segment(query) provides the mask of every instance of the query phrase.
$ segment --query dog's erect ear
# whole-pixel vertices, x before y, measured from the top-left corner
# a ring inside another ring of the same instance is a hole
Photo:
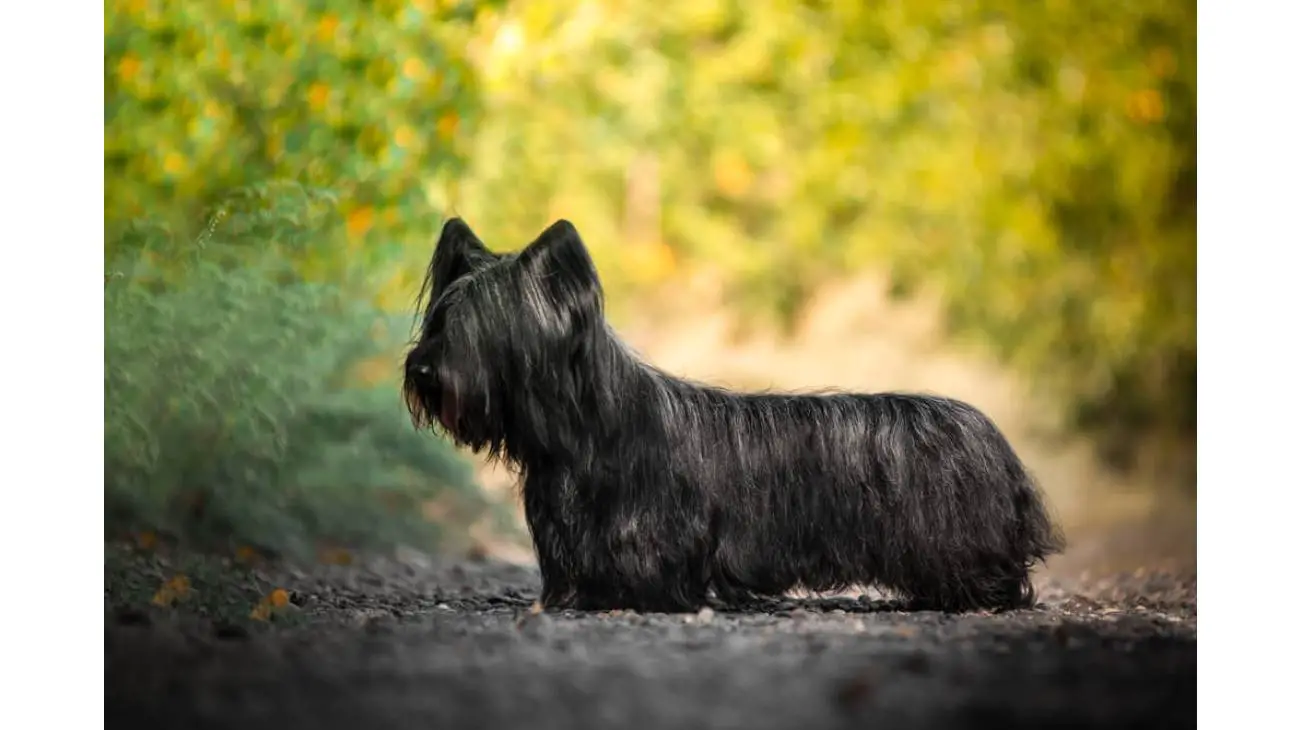
[[[543,278],[560,278],[589,285],[598,285],[595,267],[585,245],[573,224],[566,220],[561,219],[552,224],[533,242],[520,253],[519,262],[530,274]]]
[[[461,218],[452,218],[443,225],[421,292],[417,308],[422,310],[425,304],[431,304],[454,281],[476,270],[493,262],[500,257],[488,250],[482,242]]]
[[[595,266],[573,223],[562,219],[552,224],[532,243],[520,252],[517,263],[533,281],[540,283],[556,305],[567,308],[599,313],[603,305],[603,295]]]
[[[434,290],[439,292],[454,281],[478,268],[491,263],[497,258],[483,243],[461,218],[453,218],[444,223],[433,257]]]

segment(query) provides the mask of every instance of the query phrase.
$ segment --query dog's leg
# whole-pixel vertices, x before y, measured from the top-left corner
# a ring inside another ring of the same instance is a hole
[[[644,505],[642,512],[631,511],[632,516],[613,528],[606,570],[608,583],[618,587],[613,593],[626,607],[645,612],[692,612],[706,605],[708,596],[707,527],[702,520],[693,517],[697,510],[688,509],[673,515],[674,519],[664,520],[662,504]]]
[[[567,528],[562,502],[567,501],[566,494],[572,489],[563,475],[548,477],[530,475],[525,479],[524,498],[525,518],[531,534],[542,580],[541,603],[544,608],[552,609],[575,608],[577,603],[577,589],[575,581],[575,554],[572,536]]]

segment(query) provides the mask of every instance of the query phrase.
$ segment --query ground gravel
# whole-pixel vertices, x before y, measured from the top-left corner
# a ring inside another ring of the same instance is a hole
[[[421,555],[353,565],[263,569],[263,580],[289,590],[295,620],[273,630],[251,631],[239,625],[117,605],[106,596],[106,710],[109,727],[162,728],[362,728],[514,728],[573,730],[581,728],[1039,728],[1194,727],[1196,679],[1196,576],[1138,571],[1115,576],[1042,579],[1038,608],[1005,613],[956,615],[902,611],[897,605],[870,595],[774,600],[736,610],[710,609],[692,614],[533,612],[539,581],[534,569],[496,562],[439,562]]]

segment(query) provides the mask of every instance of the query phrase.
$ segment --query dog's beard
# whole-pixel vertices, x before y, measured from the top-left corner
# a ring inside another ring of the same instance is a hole
[[[414,383],[410,381],[405,390],[406,405],[417,428],[435,428],[443,432],[455,442],[477,451],[485,447],[495,449],[499,447],[487,422],[488,410],[488,400],[485,393],[481,394],[473,388],[458,387],[456,378],[448,378],[439,382]]]
[[[454,437],[459,435],[461,411],[461,403],[458,395],[453,388],[443,387],[438,412],[438,419],[443,428]]]

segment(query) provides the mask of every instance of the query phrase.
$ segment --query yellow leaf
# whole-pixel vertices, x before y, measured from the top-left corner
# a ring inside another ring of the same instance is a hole
[[[352,211],[347,215],[346,224],[347,232],[354,237],[360,237],[369,231],[373,224],[374,214],[374,209],[370,206],[363,206]]]
[[[187,162],[184,156],[176,152],[172,151],[167,153],[164,158],[163,164],[163,168],[165,172],[171,175],[179,175],[187,168]]]
[[[415,134],[413,129],[407,125],[401,125],[396,130],[394,134],[394,141],[396,145],[404,149],[411,147],[415,140]]]
[[[329,101],[331,92],[329,86],[322,82],[315,82],[309,88],[307,96],[309,103],[313,110],[319,111],[325,108]]]
[[[118,76],[122,81],[127,82],[131,81],[140,70],[142,63],[138,58],[131,54],[127,54],[121,59],[117,65],[116,71]]]
[[[326,14],[318,23],[316,29],[316,36],[318,41],[322,43],[327,43],[333,40],[340,23],[338,16],[331,14]]]
[[[451,139],[455,134],[459,124],[459,119],[455,112],[449,112],[440,117],[437,123],[437,132],[440,138],[447,140]]]
[[[1164,104],[1162,95],[1154,89],[1143,89],[1130,95],[1127,102],[1127,112],[1131,119],[1143,123],[1150,123],[1160,121],[1164,116]]]
[[[426,67],[423,61],[417,57],[409,57],[403,64],[403,74],[410,79],[418,81],[423,78],[426,72]]]

